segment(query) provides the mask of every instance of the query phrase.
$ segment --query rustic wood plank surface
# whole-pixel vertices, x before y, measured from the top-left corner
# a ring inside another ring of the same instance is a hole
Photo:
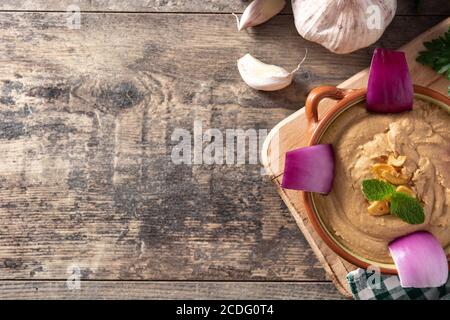
[[[86,281],[82,283],[79,290],[68,290],[65,281],[0,281],[0,299],[124,299],[241,299],[252,300],[275,299],[299,299],[303,300],[322,299],[343,299],[343,295],[338,294],[332,283],[324,282],[216,282],[141,281]]]
[[[175,165],[170,161],[171,149],[176,143],[170,137],[177,127],[192,132],[194,120],[202,120],[204,128],[269,129],[301,106],[309,89],[321,83],[337,84],[368,65],[373,47],[348,55],[334,55],[317,45],[301,39],[296,33],[291,15],[282,15],[248,32],[236,32],[234,18],[229,14],[131,13],[110,14],[99,12],[82,14],[80,30],[67,29],[65,14],[60,12],[0,12],[0,153],[0,280],[0,291],[9,297],[27,295],[35,280],[65,280],[73,266],[80,266],[83,280],[151,280],[308,281],[298,284],[298,294],[283,288],[276,294],[295,297],[332,297],[338,294],[326,283],[313,286],[309,282],[326,281],[325,274],[276,192],[258,165]],[[304,53],[308,47],[308,58],[292,86],[279,92],[263,93],[252,91],[241,80],[235,66],[236,59],[248,52],[273,63],[293,67]],[[240,12],[246,5],[240,1],[171,1],[166,5],[149,1],[79,1],[82,11]],[[445,7],[427,6],[421,15],[414,16],[411,7],[400,0],[399,13],[379,43],[392,48],[399,47],[444,18]],[[0,11],[65,11],[68,1],[1,1]],[[92,290],[82,293],[91,298],[108,284],[86,281]],[[61,286],[52,293],[53,284],[44,281],[45,292],[52,296],[68,297]],[[158,297],[173,296],[179,287],[166,286]],[[144,295],[145,287],[157,284],[145,282],[141,291],[129,291],[131,296]],[[113,297],[115,291],[109,285],[108,294]],[[16,290],[7,289],[17,280]],[[125,287],[136,285],[125,282],[118,282]]]
[[[66,11],[70,5],[77,5],[83,11],[149,12],[153,12],[208,13],[221,13],[242,12],[251,0],[174,0],[170,1],[150,0],[48,0],[2,0],[0,4],[0,10],[4,10],[25,11],[29,10],[46,11]],[[398,4],[397,15],[450,15],[450,3],[443,1],[430,0],[426,1],[421,1],[418,6],[416,0],[398,0]],[[290,0],[286,0],[287,4],[282,13],[291,13]]]

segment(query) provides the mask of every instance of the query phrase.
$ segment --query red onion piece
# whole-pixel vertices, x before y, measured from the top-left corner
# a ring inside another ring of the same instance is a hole
[[[446,283],[448,278],[448,263],[446,255],[440,243],[431,233],[424,231],[420,231],[398,238],[389,244],[389,249],[398,271],[402,287],[426,288],[431,287],[439,287]]]
[[[381,48],[377,48],[374,52],[372,59],[369,76],[366,107],[368,111],[383,113],[396,113],[413,109],[413,86],[411,77],[408,68],[404,52],[390,50]]]
[[[290,151],[286,153],[284,173],[282,183],[283,188],[328,194],[332,188],[334,176],[334,154],[332,145],[328,144],[321,144],[308,147],[301,148]]]

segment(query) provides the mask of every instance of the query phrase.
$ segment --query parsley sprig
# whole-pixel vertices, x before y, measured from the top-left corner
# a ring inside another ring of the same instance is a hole
[[[442,36],[427,42],[423,42],[426,49],[425,51],[421,51],[416,59],[421,64],[429,66],[435,71],[439,74],[443,74],[450,81],[450,26],[448,31]],[[448,93],[450,96],[450,85],[448,88]]]
[[[405,193],[397,192],[394,186],[381,180],[373,179],[369,179],[362,182],[362,190],[367,200],[372,201],[377,201],[388,200],[390,203],[390,210],[393,215],[410,224],[422,224],[425,220],[424,210],[421,204],[417,199],[406,194]]]

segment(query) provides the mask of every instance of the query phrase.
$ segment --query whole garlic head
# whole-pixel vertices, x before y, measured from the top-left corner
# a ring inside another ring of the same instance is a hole
[[[337,53],[349,53],[368,46],[378,40],[394,17],[397,6],[397,0],[292,0],[292,6],[297,30],[305,39],[319,43],[331,51]]]

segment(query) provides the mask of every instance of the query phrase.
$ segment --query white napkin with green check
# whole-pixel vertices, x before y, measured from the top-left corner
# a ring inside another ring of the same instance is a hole
[[[374,274],[363,269],[358,269],[351,272],[347,275],[347,280],[353,296],[354,300],[450,300],[450,277],[445,285],[437,288],[426,288],[422,289],[414,288],[402,288],[398,276],[386,275],[382,275],[378,284],[372,284],[372,282],[369,278]]]

